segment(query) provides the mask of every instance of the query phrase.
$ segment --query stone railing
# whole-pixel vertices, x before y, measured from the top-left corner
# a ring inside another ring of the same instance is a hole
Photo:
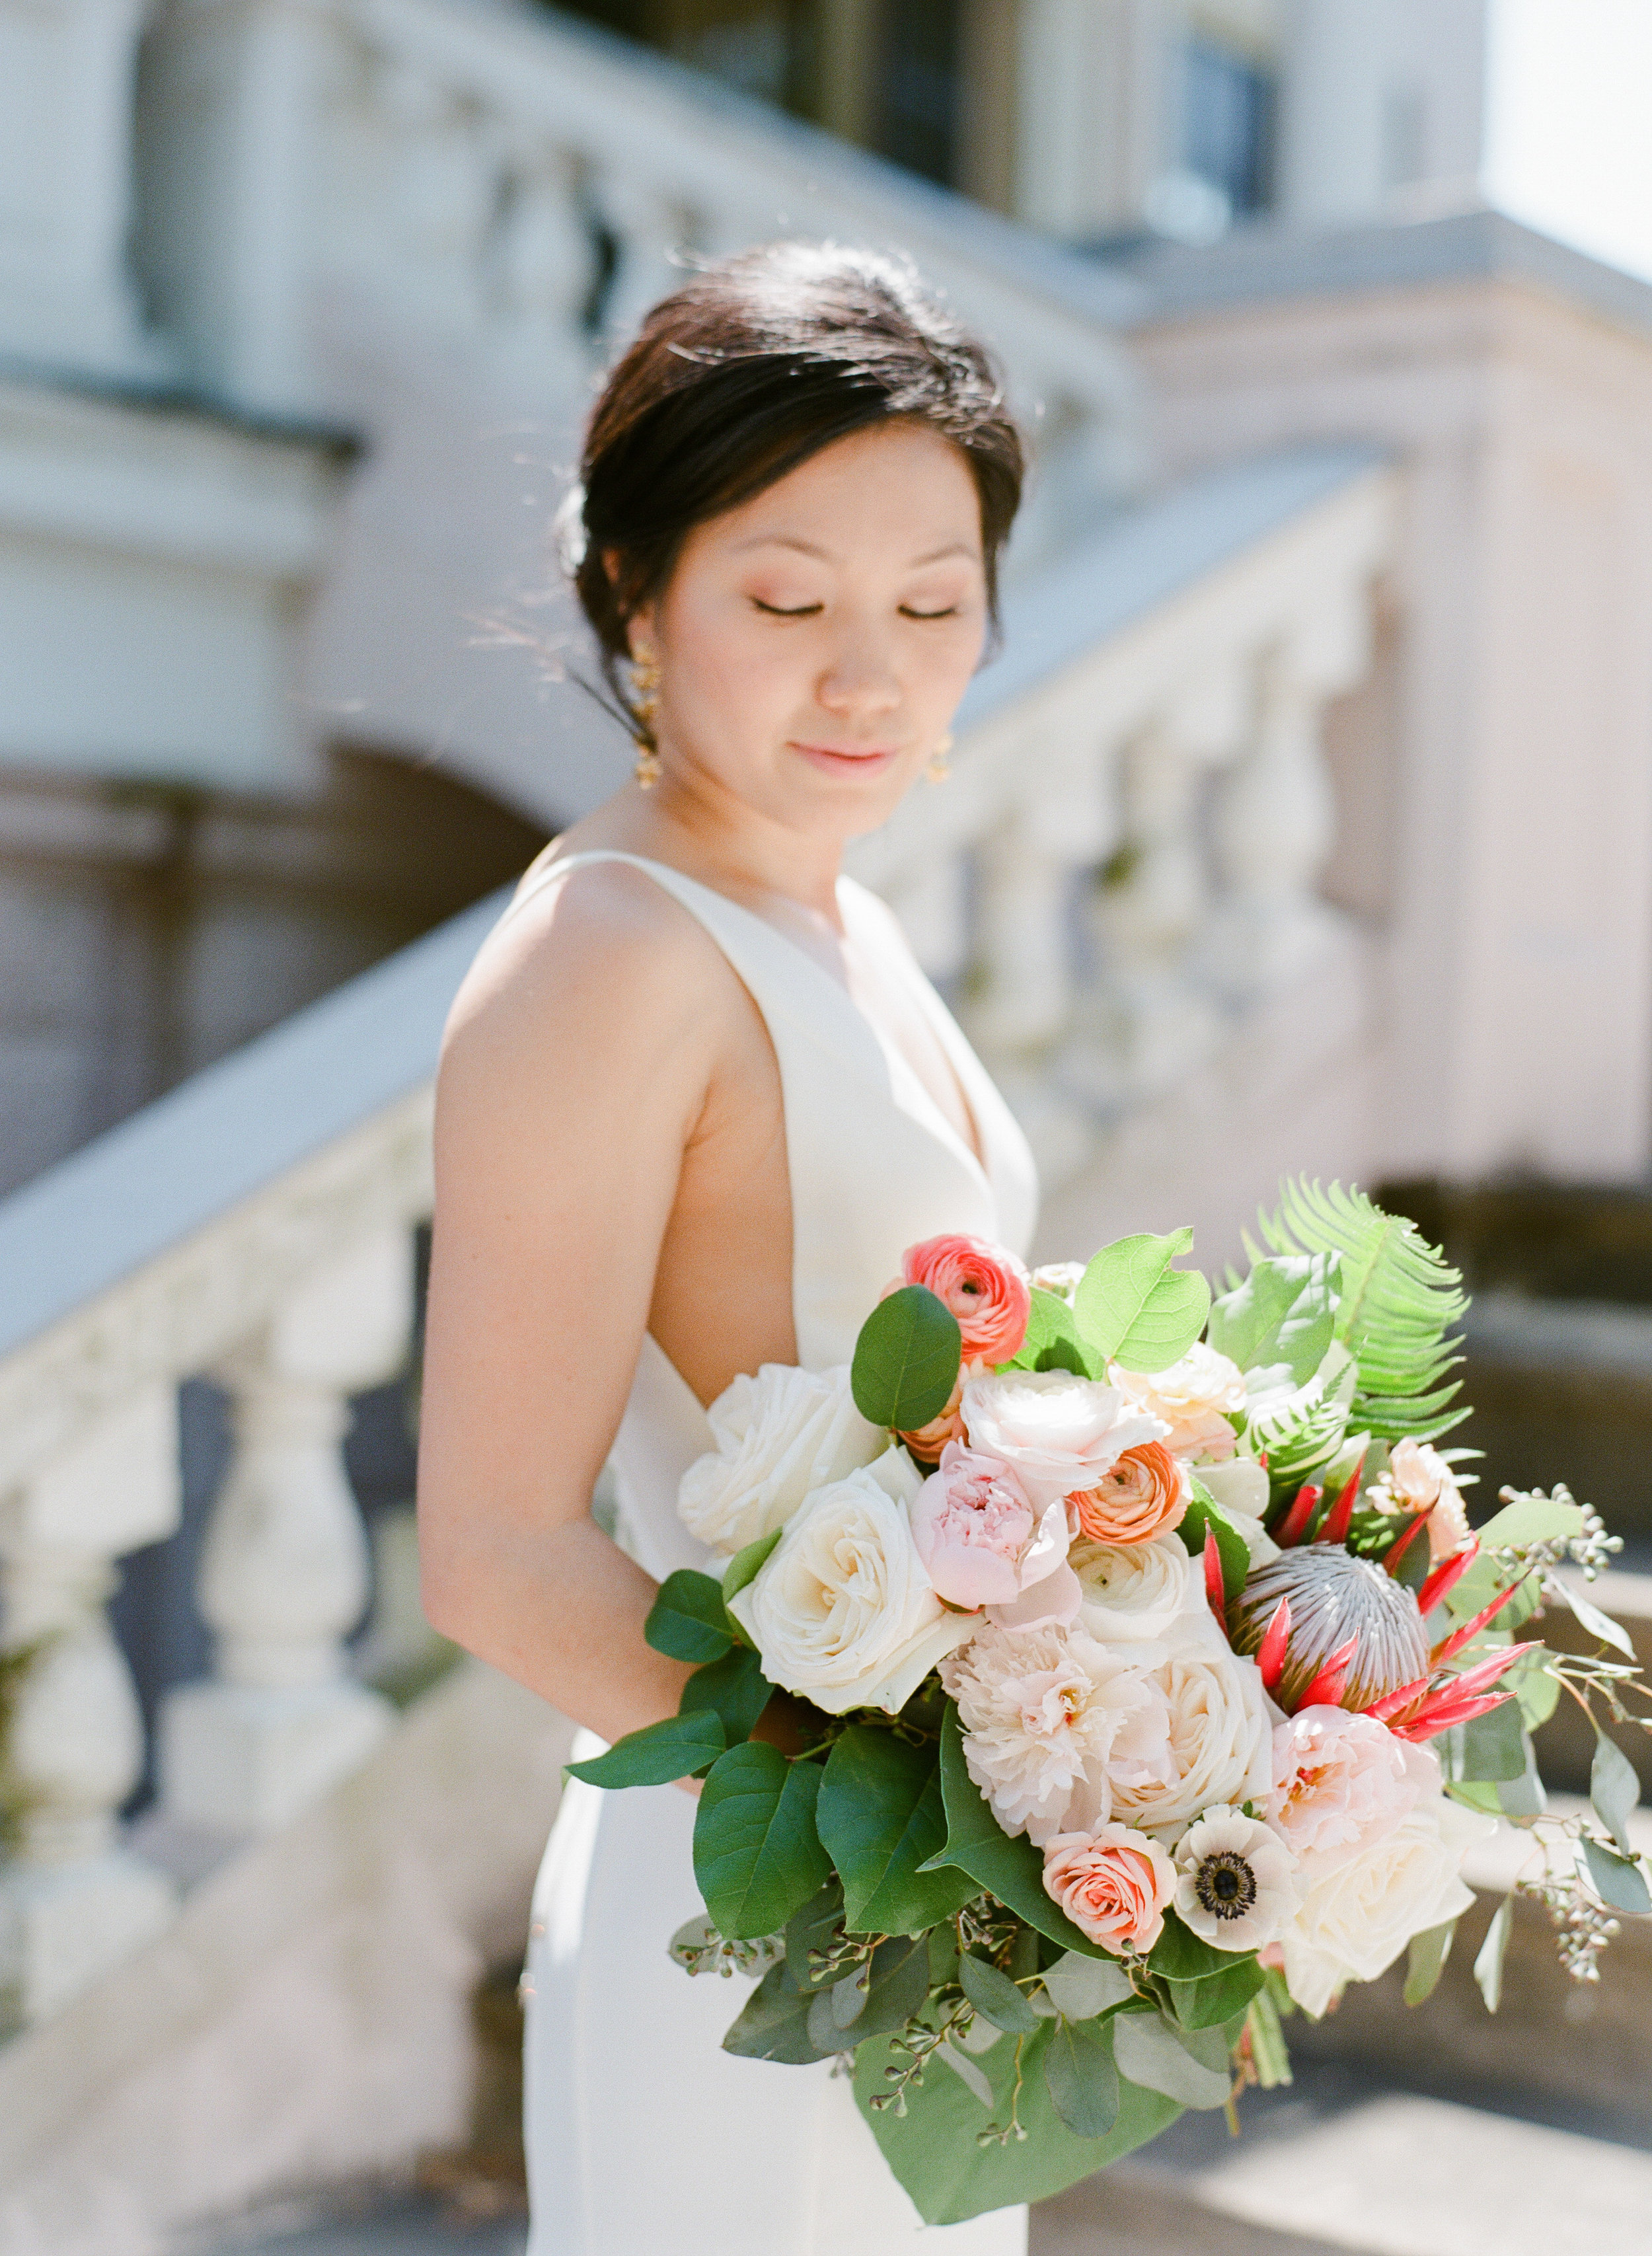
[[[166,1696],[156,1749],[161,1812],[178,1825],[233,1841],[277,1826],[362,1759],[388,1726],[391,1711],[349,1674],[343,1640],[365,1597],[364,1532],[340,1456],[349,1398],[400,1367],[412,1318],[411,1228],[429,1209],[429,1085],[443,1014],[498,902],[485,903],[169,1096],[0,1206],[0,1547],[15,1697],[4,1773],[18,1837],[0,1876],[0,1970],[23,2017],[37,2020],[166,1922],[171,1886],[122,1843],[116,1821],[144,1756],[133,1687],[104,1611],[116,1560],[178,1524],[177,1386],[208,1373],[229,1392],[236,1448],[204,1544],[196,1604],[215,1638],[213,1674]],[[1313,888],[1331,819],[1316,735],[1317,708],[1364,666],[1372,582],[1387,558],[1394,475],[1364,454],[1331,449],[1250,465],[1127,516],[1058,576],[1024,579],[1006,601],[1006,656],[981,676],[961,717],[954,782],[918,794],[860,854],[861,871],[904,911],[925,960],[958,983],[975,1030],[1038,1131],[1059,1113],[1069,1169],[1083,1161],[1083,1126],[1185,1072],[1218,1022],[1288,983],[1337,929]]]
[[[591,369],[660,295],[682,280],[684,255],[724,253],[786,233],[901,247],[1006,353],[1020,404],[1038,412],[1046,476],[1038,505],[1051,541],[1135,477],[1139,383],[1115,332],[1136,307],[1133,286],[1101,267],[652,55],[537,9],[464,0],[166,0],[145,33],[137,126],[135,254],[152,312],[189,377],[241,404],[289,415],[372,413],[346,367],[409,335],[526,377],[544,411],[581,399]]]

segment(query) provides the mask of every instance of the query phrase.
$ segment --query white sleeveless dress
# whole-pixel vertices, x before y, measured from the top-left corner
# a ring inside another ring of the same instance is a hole
[[[1027,2210],[1018,2206],[947,2228],[924,2228],[856,2108],[850,2084],[826,2064],[784,2066],[727,2055],[720,2040],[748,1993],[744,1980],[688,1977],[666,1956],[672,1933],[702,1908],[690,1864],[695,1802],[674,1786],[610,1792],[568,1781],[535,1891],[526,1985],[526,2132],[533,2221],[528,2256],[1026,2256]],[[1036,1179],[1025,1138],[880,901],[849,879],[839,880],[839,912],[855,943],[906,987],[935,1030],[966,1095],[986,1161],[984,1170],[904,1057],[882,1038],[829,970],[760,918],[678,871],[639,857],[604,851],[549,865],[541,885],[594,860],[621,860],[644,871],[693,914],[720,948],[764,1016],[777,1056],[783,1095],[794,1230],[793,1294],[799,1363],[817,1370],[848,1361],[860,1325],[911,1244],[940,1232],[970,1231],[1025,1251],[1035,1217]],[[625,1545],[654,1577],[708,1561],[674,1511],[681,1472],[713,1444],[702,1407],[652,1336],[646,1336],[613,1456]]]

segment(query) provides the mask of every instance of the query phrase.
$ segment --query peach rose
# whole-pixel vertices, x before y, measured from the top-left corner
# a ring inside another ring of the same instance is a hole
[[[1190,1477],[1184,1462],[1172,1456],[1167,1443],[1154,1440],[1125,1451],[1095,1485],[1073,1496],[1082,1533],[1096,1542],[1138,1545],[1176,1526],[1183,1519],[1190,1496]]]
[[[1030,1283],[1026,1267],[1010,1250],[970,1235],[942,1235],[909,1247],[902,1257],[901,1284],[923,1286],[939,1298],[959,1322],[964,1361],[999,1364],[1016,1355],[1024,1342],[1030,1309]]]
[[[1149,1951],[1162,1935],[1164,1910],[1176,1890],[1176,1871],[1164,1847],[1143,1832],[1112,1821],[1090,1832],[1059,1834],[1045,1844],[1043,1884],[1052,1900],[1089,1938],[1113,1954]]]
[[[1446,1457],[1432,1446],[1408,1437],[1394,1445],[1386,1473],[1372,1488],[1369,1500],[1389,1511],[1427,1512],[1430,1565],[1436,1566],[1467,1547],[1473,1540],[1462,1496]]]
[[[897,1434],[897,1439],[906,1443],[914,1458],[926,1466],[936,1465],[947,1444],[966,1438],[962,1406],[963,1387],[970,1372],[967,1364],[961,1371],[946,1405],[937,1415],[921,1428]]]
[[[1244,1410],[1247,1398],[1244,1377],[1232,1360],[1202,1342],[1197,1343],[1175,1364],[1154,1374],[1135,1373],[1115,1364],[1109,1372],[1110,1380],[1134,1403],[1162,1420],[1171,1428],[1164,1442],[1173,1456],[1222,1461],[1233,1456],[1237,1444],[1235,1431],[1227,1414]]]

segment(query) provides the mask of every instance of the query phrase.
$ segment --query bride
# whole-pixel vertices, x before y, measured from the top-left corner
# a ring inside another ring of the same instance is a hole
[[[639,745],[635,779],[547,850],[482,951],[453,1009],[439,1083],[436,1209],[419,1480],[427,1611],[433,1623],[607,1742],[675,1711],[687,1667],[649,1649],[642,1631],[658,1578],[706,1557],[675,1517],[678,1477],[711,1444],[703,1406],[761,1364],[840,1364],[909,1243],[951,1230],[1026,1247],[1036,1196],[1029,1153],[1004,1104],[879,902],[838,872],[844,843],[881,824],[921,778],[943,779],[949,723],[992,626],[997,560],[1019,499],[1022,449],[986,356],[890,259],[784,243],[710,267],[654,309],[596,404],[575,495],[576,589]],[[878,2256],[944,2240],[954,2256],[1021,2256],[1024,2209],[926,2231],[829,2065],[783,2068],[718,2049],[741,1999],[728,1982],[688,1978],[666,1955],[672,1932],[701,1908],[689,1861],[694,1801],[674,1786],[611,1794],[568,1785],[537,1887],[528,1970],[527,2131],[534,2256]],[[591,1518],[592,1489],[611,1457],[621,1505],[618,1542]],[[759,1734],[795,1752],[806,1712],[776,1695]]]

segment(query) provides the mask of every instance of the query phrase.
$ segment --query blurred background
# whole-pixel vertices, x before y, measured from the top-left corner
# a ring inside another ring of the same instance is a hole
[[[1467,1275],[1482,1512],[1502,1484],[1571,1483],[1627,1539],[1599,1597],[1652,1660],[1652,16],[1640,0],[0,0],[0,2244],[10,2252],[421,2246],[433,2205],[517,2246],[512,1992],[567,1733],[535,1701],[441,1647],[419,1615],[411,1511],[431,1070],[446,1005],[515,873],[627,772],[630,747],[578,685],[590,661],[547,539],[599,371],[687,261],[790,232],[902,250],[999,350],[1036,462],[1005,589],[1006,647],[965,702],[953,777],[857,850],[1024,1118],[1044,1171],[1046,1256],[1189,1220],[1216,1269],[1288,1170],[1359,1180],[1444,1244]],[[1198,2122],[1037,2220],[1034,2249],[1479,2251],[1492,2227],[1461,2209],[1465,2176],[1510,2188],[1507,2249],[1630,2245],[1652,2214],[1652,1943],[1625,1935],[1602,1995],[1563,1999],[1533,1913],[1495,2025],[1467,1983],[1472,1937],[1420,2017],[1380,1985],[1318,2034],[1315,2094],[1277,2095],[1237,2161]],[[1582,1786],[1589,1739],[1557,1717],[1539,1742],[1557,1794]],[[1481,1925],[1514,1872],[1487,1852]]]

